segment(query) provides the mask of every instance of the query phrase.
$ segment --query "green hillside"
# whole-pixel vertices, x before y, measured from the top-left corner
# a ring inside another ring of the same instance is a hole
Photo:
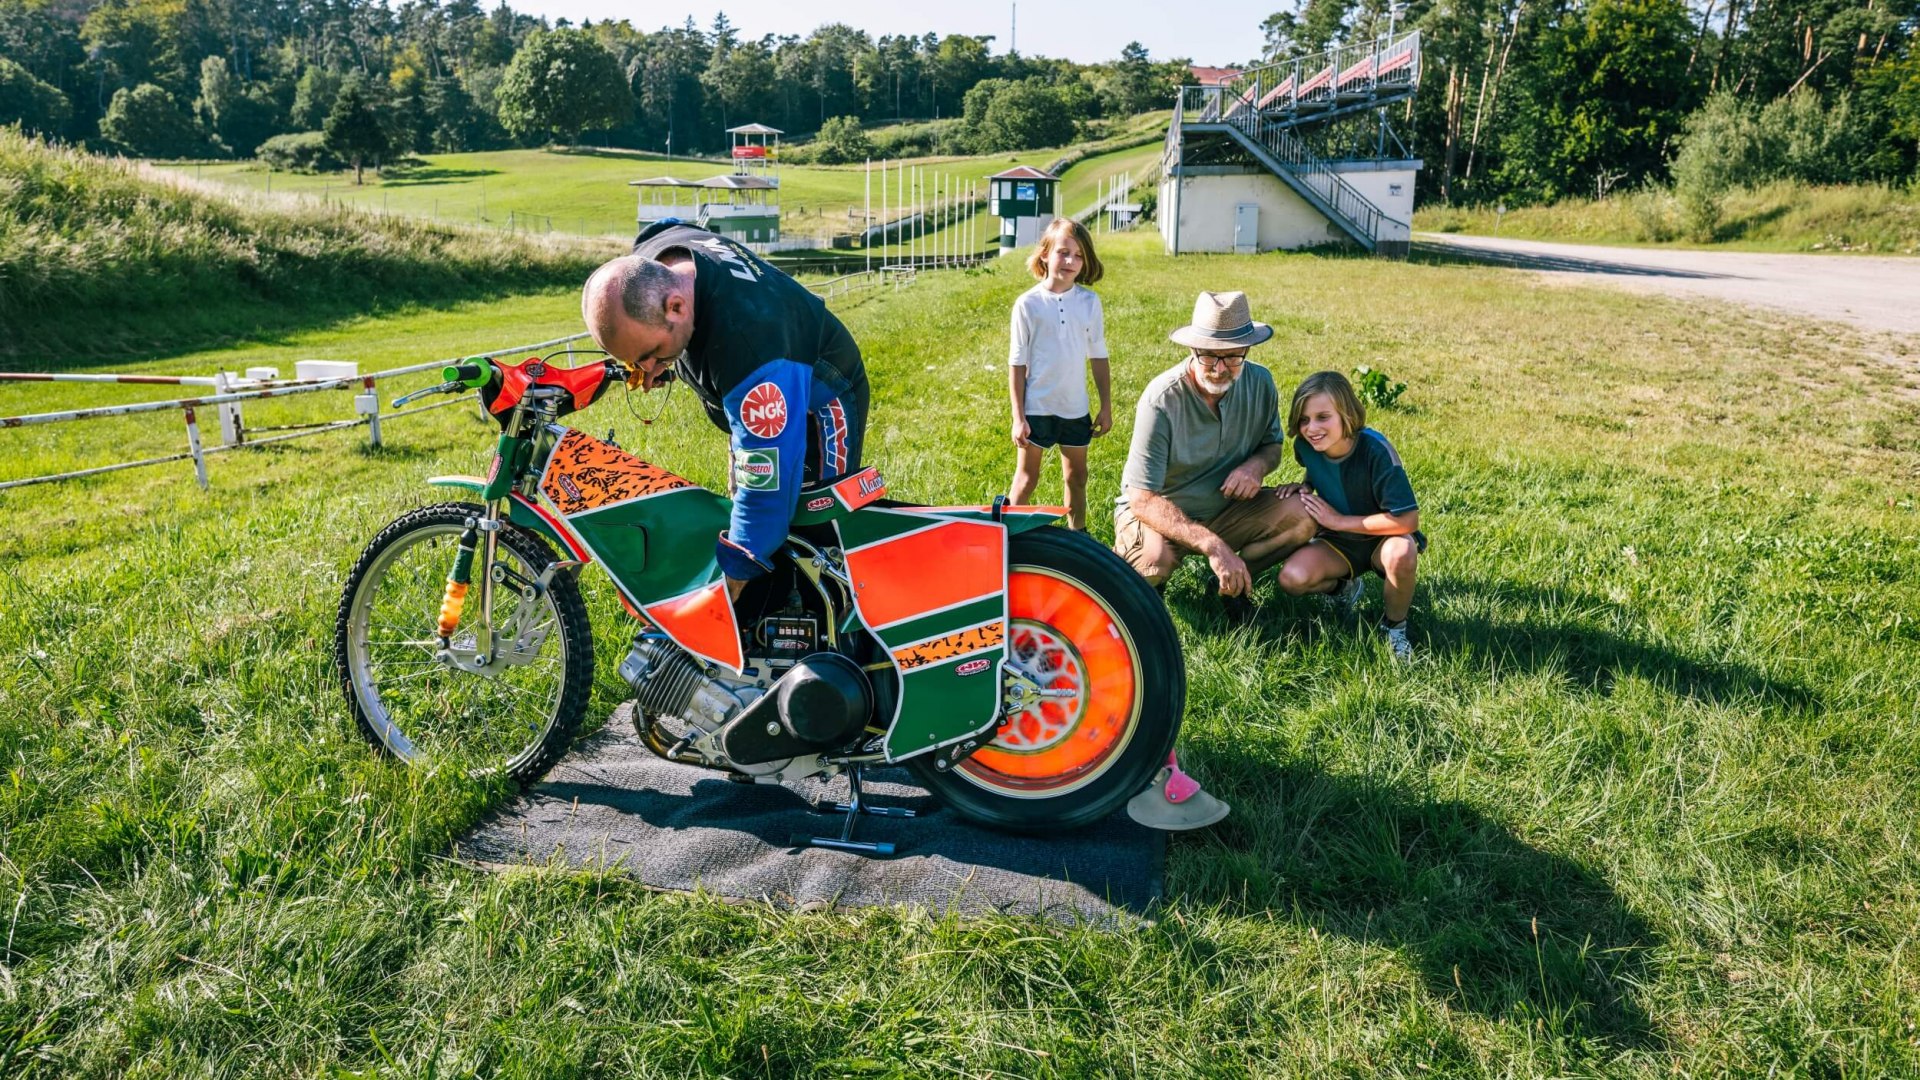
[[[542,149],[423,156],[418,165],[384,175],[368,172],[366,184],[354,187],[348,174],[302,174],[270,171],[254,161],[162,166],[170,172],[251,192],[318,197],[331,204],[500,230],[620,237],[633,233],[637,194],[628,181],[663,176],[697,180],[731,171],[725,161],[676,159],[635,151],[586,149]],[[814,238],[824,247],[833,234],[857,232],[870,181],[874,215],[882,213],[881,168],[877,161],[870,175],[860,166],[787,165],[780,168],[783,235],[789,239]],[[1077,213],[1091,205],[1100,182],[1127,171],[1143,184],[1160,156],[1164,114],[1135,116],[1062,171],[1065,211]],[[928,188],[921,198],[930,201],[935,174],[960,186],[973,181],[985,207],[985,177],[1019,164],[1044,167],[1076,151],[1057,148],[998,155],[922,157],[887,163],[886,217],[900,218],[897,164],[919,168]],[[997,225],[983,221],[974,230],[983,243],[997,232]]]
[[[497,228],[631,237],[634,230],[636,191],[628,181],[661,176],[695,180],[732,171],[721,161],[675,159],[629,151],[512,150],[495,152],[424,156],[420,167],[381,177],[369,172],[367,184],[355,189],[349,175],[271,173],[253,162],[171,166],[178,171],[255,191],[322,196],[343,205]],[[860,166],[783,166],[780,171],[784,234],[824,238],[858,229],[866,178]],[[1058,150],[989,157],[914,158],[905,164],[976,180],[1014,164],[1045,165]]]
[[[76,358],[145,355],[184,343],[206,343],[413,303],[507,294],[545,285],[579,281],[615,247],[575,240],[539,242],[484,231],[309,205],[240,200],[211,190],[197,191],[153,170],[47,146],[0,128],[0,363],[33,369],[70,365]]]
[[[392,421],[377,453],[357,430],[217,459],[204,494],[184,463],[5,493],[0,528],[0,1075],[11,1077],[1051,1077],[1916,1076],[1920,717],[1917,381],[1886,340],[1738,308],[1579,288],[1531,289],[1515,271],[1301,254],[1164,258],[1155,237],[1120,235],[1101,244],[1119,429],[1091,448],[1093,532],[1106,539],[1138,393],[1177,356],[1166,339],[1201,289],[1244,288],[1275,338],[1256,352],[1285,392],[1312,370],[1369,364],[1410,385],[1398,408],[1369,414],[1406,459],[1429,537],[1412,620],[1422,660],[1397,668],[1362,623],[1260,586],[1253,623],[1230,626],[1191,563],[1167,589],[1189,669],[1183,757],[1234,812],[1219,827],[1169,840],[1165,903],[1148,926],[1116,929],[1009,918],[959,919],[901,908],[804,912],[638,889],[617,873],[481,872],[450,859],[450,841],[511,793],[377,759],[354,733],[327,658],[340,582],[362,543],[395,514],[438,498],[424,478],[483,467],[494,428],[465,407]],[[866,451],[901,497],[939,503],[987,499],[1012,471],[1005,427],[1007,308],[1030,279],[1010,259],[842,304],[876,389]],[[200,371],[323,355],[391,365],[552,336],[577,328],[576,293],[567,288],[276,334],[241,348],[154,359],[147,370]],[[577,422],[705,483],[723,476],[721,439],[686,392],[623,402],[616,392]],[[177,417],[144,425],[0,431],[0,477],[181,445]],[[615,671],[632,628],[604,580],[587,574],[599,652],[592,716],[627,696]],[[74,405],[94,388],[0,384],[1,414]],[[314,395],[255,422],[345,415],[347,395]],[[1039,498],[1060,497],[1051,462]]]

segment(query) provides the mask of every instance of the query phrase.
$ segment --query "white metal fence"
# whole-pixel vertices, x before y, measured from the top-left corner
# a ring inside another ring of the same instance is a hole
[[[565,346],[570,355],[573,344],[589,337],[583,333],[545,341],[370,373],[317,379],[242,378],[224,373],[211,376],[127,375],[84,373],[0,373],[0,381],[206,386],[217,392],[198,397],[0,417],[0,430],[110,417],[179,411],[184,421],[188,449],[182,452],[1,482],[0,491],[191,459],[200,488],[209,487],[208,456],[360,426],[368,427],[370,445],[380,446],[382,422],[462,403],[466,396],[382,414],[377,385],[382,381],[433,370],[474,357],[492,358]],[[279,427],[249,428],[242,423],[238,406],[242,402],[316,392],[356,389],[354,418]],[[898,289],[915,282],[922,267],[910,264],[892,264],[807,285],[808,289],[825,301],[882,288]],[[202,439],[197,411],[211,407],[220,411],[221,443],[210,446]],[[960,259],[950,265],[956,267],[978,260]],[[258,432],[276,432],[258,438]]]
[[[0,417],[0,430],[108,417],[177,411],[183,414],[188,448],[184,452],[2,482],[1,490],[192,459],[198,484],[205,490],[209,483],[206,459],[211,455],[365,425],[372,445],[381,446],[381,422],[464,402],[465,396],[401,411],[381,413],[377,386],[381,381],[438,369],[474,356],[490,358],[566,346],[588,337],[584,333],[545,341],[348,377],[307,380],[257,380],[254,387],[197,397],[6,417]],[[283,433],[252,439],[235,412],[232,424],[222,423],[222,445],[206,446],[198,426],[197,409],[314,392],[357,389],[354,418],[295,426],[298,430],[272,429]],[[0,376],[9,381],[101,382],[225,386],[225,376],[15,375]]]

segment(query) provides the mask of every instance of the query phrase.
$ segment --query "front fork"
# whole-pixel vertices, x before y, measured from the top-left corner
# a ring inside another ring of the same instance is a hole
[[[497,559],[499,532],[508,519],[507,495],[512,489],[518,460],[526,441],[509,433],[520,429],[525,399],[518,406],[506,431],[501,434],[482,495],[485,502],[485,514],[468,520],[458,542],[454,563],[445,586],[437,623],[439,659],[444,663],[482,672],[492,667],[499,654],[499,637],[494,619],[494,587],[497,579],[505,576]],[[476,560],[479,565],[480,621],[474,635],[474,649],[470,657],[462,657],[453,649],[453,635],[459,625],[473,580]],[[562,564],[550,566],[538,583],[522,581],[522,622],[532,600],[543,592],[552,575]]]
[[[492,663],[497,645],[497,635],[493,618],[495,573],[499,529],[502,525],[502,501],[491,501],[483,517],[470,519],[460,537],[453,566],[447,578],[438,618],[438,641],[443,661],[457,662],[452,650],[452,637],[460,622],[467,597],[473,581],[475,562],[479,562],[480,622],[475,634],[475,650],[472,663],[482,668]]]

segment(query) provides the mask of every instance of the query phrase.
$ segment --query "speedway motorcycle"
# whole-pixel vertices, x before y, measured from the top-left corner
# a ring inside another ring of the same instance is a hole
[[[594,679],[595,648],[578,574],[597,563],[639,626],[619,673],[634,691],[637,735],[659,757],[766,784],[846,773],[852,793],[840,837],[815,840],[823,846],[890,854],[890,847],[851,840],[858,813],[911,815],[861,802],[860,778],[869,769],[903,764],[943,804],[988,827],[1029,832],[1074,828],[1106,817],[1144,786],[1171,752],[1183,710],[1186,679],[1174,628],[1157,594],[1120,558],[1085,535],[1054,526],[1059,508],[913,505],[893,500],[873,467],[800,492],[797,513],[774,569],[731,599],[713,547],[730,520],[730,500],[557,420],[590,405],[629,374],[617,360],[564,369],[534,358],[515,365],[478,358],[447,367],[443,383],[400,399],[476,390],[502,429],[486,476],[434,476],[428,483],[470,496],[406,512],[374,536],[349,572],[338,609],[334,659],[356,725],[375,747],[403,761],[535,781],[561,758],[584,717]]]

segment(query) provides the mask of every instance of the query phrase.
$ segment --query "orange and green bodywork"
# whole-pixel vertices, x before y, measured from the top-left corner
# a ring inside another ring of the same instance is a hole
[[[879,641],[900,679],[893,716],[875,718],[886,727],[885,756],[899,760],[955,743],[991,727],[1000,712],[1007,637],[1007,536],[1055,521],[1063,511],[1053,508],[924,507],[874,506],[886,489],[876,470],[868,469],[802,495],[796,525],[834,525],[841,542],[859,621]],[[600,561],[631,611],[657,627],[688,652],[738,673],[744,666],[742,636],[715,553],[715,537],[727,530],[731,501],[575,429],[559,439],[539,475],[534,499],[514,490],[508,494],[512,522],[544,535],[581,562]],[[436,477],[430,482],[484,493],[491,485],[480,477]]]

